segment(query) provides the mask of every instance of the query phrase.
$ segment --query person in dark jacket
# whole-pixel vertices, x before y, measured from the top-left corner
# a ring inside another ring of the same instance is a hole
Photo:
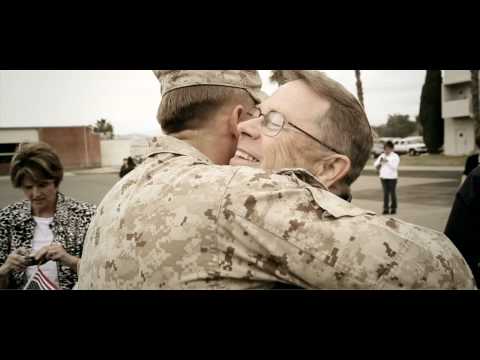
[[[124,162],[122,166],[119,174],[120,178],[122,178],[134,169],[135,169],[136,165],[132,157],[128,157],[128,158],[123,159]]]
[[[480,210],[480,167],[477,166],[470,174],[457,194],[445,231],[445,235],[450,238],[464,257],[471,269],[478,285],[480,281],[480,232],[479,228]]]
[[[463,183],[473,170],[478,167],[480,163],[480,159],[478,151],[480,150],[480,128],[479,128],[476,133],[475,140],[476,148],[476,152],[468,157],[466,161],[465,168],[462,178],[461,182],[463,185]]]

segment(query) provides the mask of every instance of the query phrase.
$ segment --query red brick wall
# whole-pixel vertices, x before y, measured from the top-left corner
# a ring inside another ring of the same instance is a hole
[[[101,167],[101,160],[100,139],[98,135],[93,133],[89,127],[75,127],[69,128],[65,128],[43,128],[39,129],[39,140],[47,143],[55,149],[60,157],[63,164],[66,169]]]

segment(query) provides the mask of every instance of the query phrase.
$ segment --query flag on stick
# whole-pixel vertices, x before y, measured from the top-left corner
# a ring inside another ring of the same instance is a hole
[[[47,276],[43,273],[39,267],[37,267],[37,270],[27,283],[23,290],[59,290],[59,288],[49,280]]]

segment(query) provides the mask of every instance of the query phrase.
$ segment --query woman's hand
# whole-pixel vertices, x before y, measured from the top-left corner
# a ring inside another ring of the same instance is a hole
[[[20,272],[25,271],[27,263],[25,255],[27,255],[26,250],[20,248],[11,253],[7,258],[4,264],[0,268],[0,275],[8,275],[11,271],[15,271]]]
[[[40,262],[57,261],[63,262],[67,259],[69,255],[61,244],[55,243],[46,246],[37,251],[34,256],[36,260],[39,260]]]
[[[40,260],[42,262],[54,261],[59,262],[71,268],[76,272],[79,259],[67,253],[67,252],[61,244],[57,243],[53,243],[46,246],[37,251],[37,252],[34,256],[36,260]]]

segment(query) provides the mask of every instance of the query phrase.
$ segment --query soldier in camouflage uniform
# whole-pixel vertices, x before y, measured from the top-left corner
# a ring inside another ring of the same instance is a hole
[[[220,166],[221,161],[212,162],[212,156],[206,156],[209,151],[192,127],[201,133],[203,129],[197,118],[193,123],[185,122],[177,133],[155,139],[149,157],[143,164],[115,185],[102,202],[86,237],[79,275],[79,289],[238,289],[269,288],[278,282],[309,289],[474,289],[475,285],[470,271],[461,255],[448,239],[440,233],[391,218],[381,217],[352,205],[335,194],[343,194],[364,165],[357,155],[335,149],[310,171],[302,169],[264,170],[260,168],[241,166]],[[218,119],[207,124],[212,132],[224,136],[229,128],[234,142],[243,135],[230,128],[230,123],[258,123],[267,127],[267,113],[277,97],[284,103],[282,110],[293,122],[291,115],[311,107],[326,114],[330,108],[357,108],[353,101],[341,102],[336,96],[324,98],[305,89],[318,90],[317,86],[301,78],[285,85],[260,108],[261,115],[243,109],[243,104],[219,103],[212,116]],[[231,87],[221,75],[213,82],[216,72],[204,72],[204,82],[200,70],[195,75],[196,82],[222,87]],[[274,141],[300,142],[301,132],[282,132]],[[176,79],[159,72],[163,93],[176,86]],[[337,135],[338,145],[349,147],[359,139]],[[181,87],[171,91],[187,91],[202,85],[188,82],[184,77]],[[353,132],[364,134],[365,119],[358,119]],[[218,138],[218,144],[229,150],[228,141]],[[323,91],[335,90],[337,84],[331,82]],[[328,145],[323,140],[318,150],[327,151]],[[239,89],[249,87],[238,77]],[[168,121],[159,116],[163,127],[169,128]],[[306,134],[314,133],[313,128],[303,129]],[[161,107],[168,106],[164,96]],[[301,122],[308,124],[306,116]]]

